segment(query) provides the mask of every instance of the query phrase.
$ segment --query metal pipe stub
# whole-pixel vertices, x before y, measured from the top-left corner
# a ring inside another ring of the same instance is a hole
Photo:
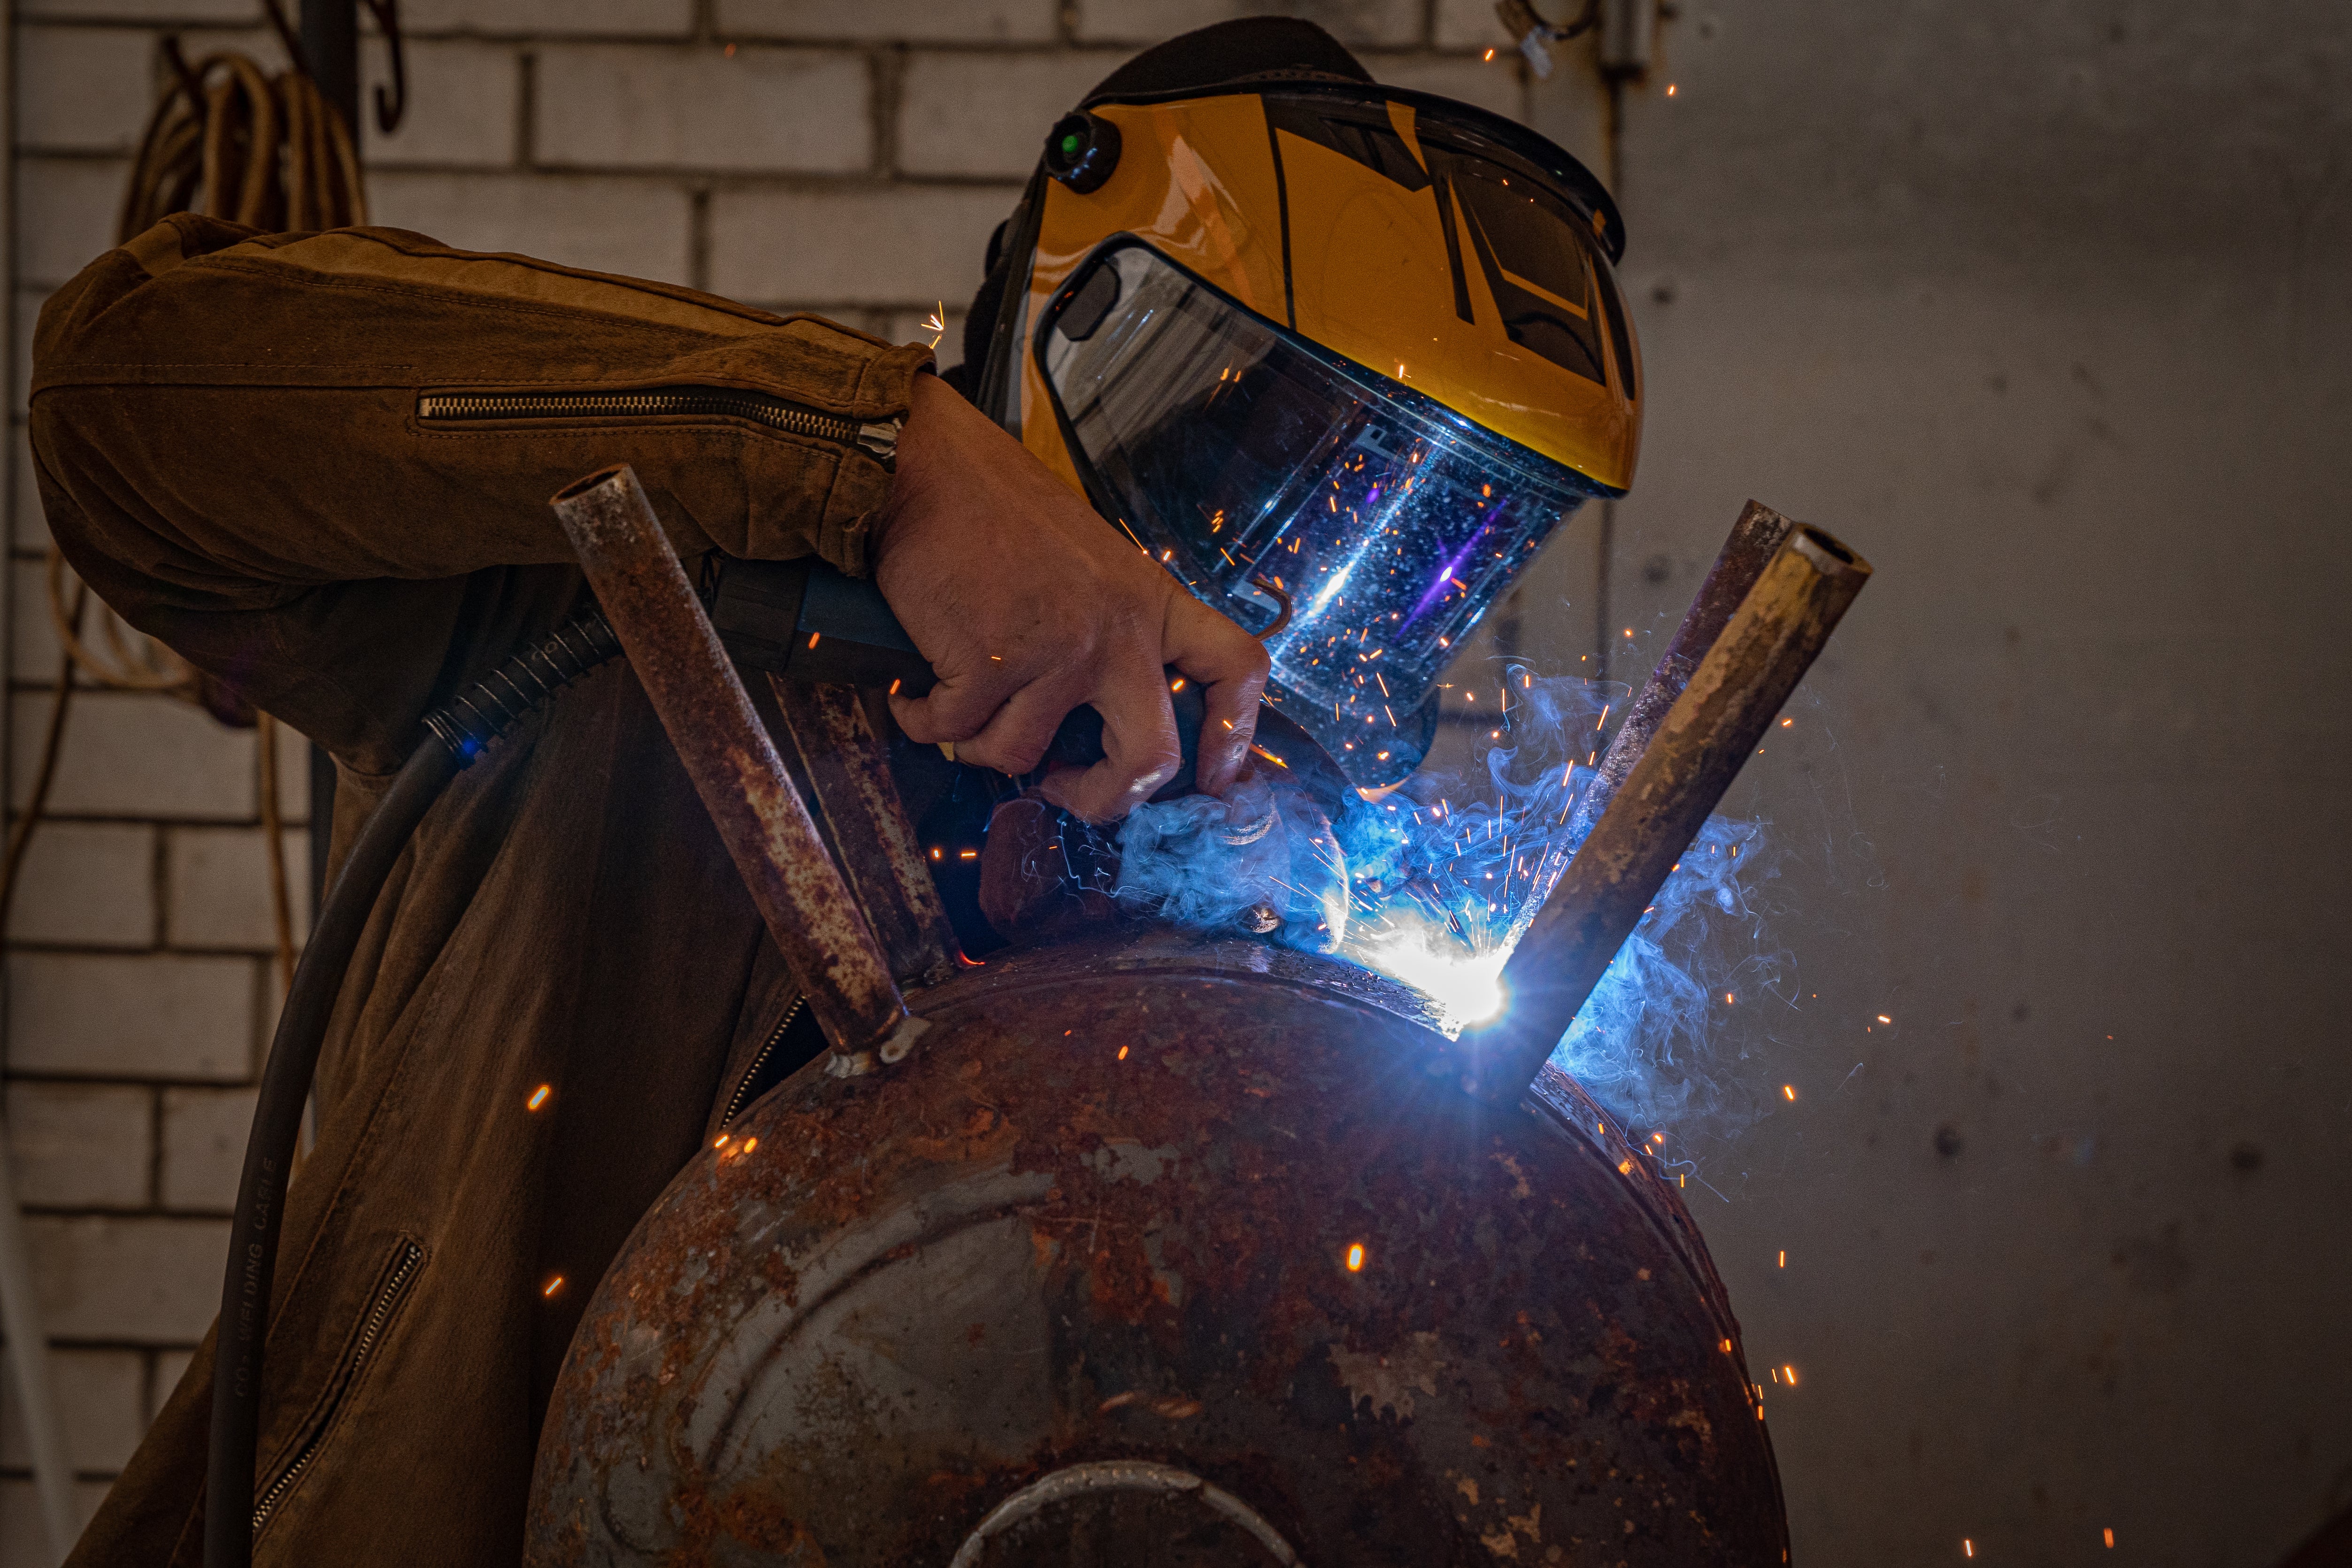
[[[1796,525],[1789,519],[1752,500],[1747,503],[1660,661],[1634,700],[1598,763],[1594,777],[1577,799],[1567,839],[1580,844],[1635,766],[1658,727],[1731,617]]]
[[[1515,1100],[1529,1085],[1869,576],[1869,564],[1822,531],[1799,524],[1780,546],[1715,640],[1534,920],[1500,976],[1509,1005],[1496,1024],[1464,1035],[1450,1057],[1468,1091],[1493,1100]]]
[[[830,857],[631,467],[621,465],[593,472],[551,500],[591,584],[772,938],[785,957],[834,1052],[833,1072],[857,1073],[902,1058],[924,1026],[908,1014],[883,952],[847,885]]]

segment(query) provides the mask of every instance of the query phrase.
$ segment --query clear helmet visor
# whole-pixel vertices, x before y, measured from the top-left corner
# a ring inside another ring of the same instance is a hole
[[[1115,238],[1075,271],[1045,311],[1036,342],[1044,380],[1074,460],[1096,503],[1200,598],[1266,639],[1276,702],[1324,744],[1360,787],[1393,784],[1421,762],[1433,729],[1435,686],[1465,635],[1570,513],[1601,487],[1410,389],[1285,332],[1139,242]]]

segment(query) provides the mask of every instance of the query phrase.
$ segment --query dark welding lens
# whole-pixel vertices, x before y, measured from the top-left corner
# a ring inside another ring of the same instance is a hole
[[[1117,267],[1098,261],[1066,296],[1055,319],[1055,326],[1062,336],[1075,342],[1088,339],[1118,301],[1122,289]]]
[[[1105,184],[1118,163],[1121,137],[1116,124],[1082,110],[1062,118],[1048,134],[1044,159],[1047,174],[1077,195],[1090,194]]]

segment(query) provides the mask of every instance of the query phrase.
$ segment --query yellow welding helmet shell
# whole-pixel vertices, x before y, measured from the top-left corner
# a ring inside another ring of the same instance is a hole
[[[1604,493],[1622,494],[1633,479],[1641,426],[1638,349],[1610,268],[1623,239],[1613,201],[1570,156],[1510,121],[1455,101],[1381,87],[1301,82],[1164,102],[1093,102],[1082,117],[1114,129],[1118,153],[1101,184],[1082,194],[1059,180],[1045,180],[1027,290],[1030,321],[1094,248],[1114,237],[1130,235],[1267,321],[1574,471]],[[1022,373],[1020,425],[1050,462],[1052,420],[1036,418],[1045,389],[1034,359]]]
[[[1422,760],[1433,732],[1435,684],[1475,621],[1585,499],[1622,495],[1632,481],[1641,423],[1638,349],[1610,268],[1623,243],[1614,203],[1572,157],[1524,128],[1473,106],[1378,85],[1332,44],[1340,68],[1267,71],[1204,89],[1122,90],[1122,71],[1053,130],[1040,172],[997,247],[989,348],[973,395],[987,410],[1198,596],[1265,638],[1274,665],[1269,698],[1308,729],[1361,786],[1394,784]]]

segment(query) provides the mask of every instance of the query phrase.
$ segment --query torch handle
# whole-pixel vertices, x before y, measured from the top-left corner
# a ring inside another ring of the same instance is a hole
[[[1871,574],[1868,563],[1821,530],[1799,524],[1780,546],[1712,644],[1546,901],[1501,974],[1509,1008],[1494,1026],[1464,1035],[1454,1052],[1465,1089],[1488,1100],[1515,1100],[1530,1084],[1696,834]]]

